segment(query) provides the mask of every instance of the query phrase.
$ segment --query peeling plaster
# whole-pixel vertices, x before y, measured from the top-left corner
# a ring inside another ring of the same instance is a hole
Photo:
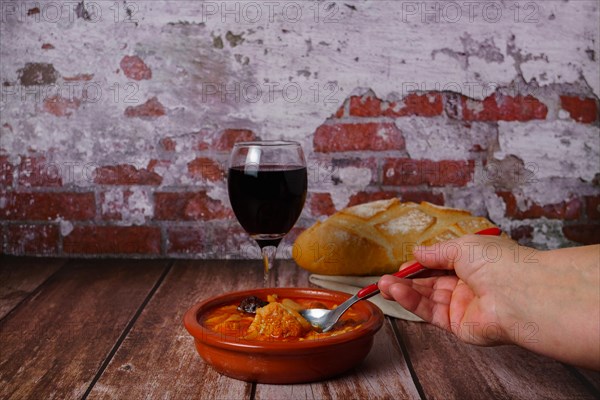
[[[10,151],[24,152],[30,145],[41,152],[56,147],[68,161],[84,160],[108,164],[115,161],[148,162],[147,151],[126,153],[142,141],[154,142],[166,132],[175,135],[198,131],[207,123],[253,129],[262,138],[297,138],[312,133],[357,88],[371,88],[381,99],[396,94],[401,97],[416,86],[424,90],[449,88],[479,99],[486,93],[472,90],[472,84],[503,86],[521,78],[547,85],[583,81],[595,95],[600,94],[598,58],[590,59],[590,49],[598,55],[597,6],[593,1],[553,3],[551,8],[539,7],[535,24],[516,19],[507,8],[499,22],[489,23],[479,16],[470,21],[463,9],[463,18],[455,23],[422,23],[420,14],[403,15],[402,2],[379,1],[357,3],[356,10],[344,7],[322,11],[321,18],[334,13],[335,21],[315,21],[307,5],[303,10],[305,17],[294,23],[278,14],[271,21],[265,16],[257,21],[203,15],[201,2],[139,2],[138,24],[116,24],[107,17],[92,25],[79,17],[67,26],[6,21],[0,28],[3,39],[0,48],[2,77],[9,82],[17,82],[17,71],[31,61],[32,49],[38,48],[37,38],[59,30],[62,38],[55,43],[69,42],[69,51],[44,53],[44,62],[51,63],[61,76],[94,75],[93,82],[102,89],[102,97],[95,103],[85,103],[69,118],[60,118],[37,112],[39,105],[34,101],[4,101],[0,106],[3,121],[11,121],[16,129],[3,133],[2,146]],[[155,95],[165,107],[169,118],[150,120],[124,119],[125,95],[133,93],[138,105]],[[139,55],[152,69],[154,78],[132,87],[124,75],[116,72],[121,57],[132,53]],[[444,49],[460,49],[469,58],[467,68],[444,57],[431,58],[431,53]],[[259,97],[244,93],[244,85],[260,89]],[[290,81],[290,71],[310,71],[310,77],[303,73]],[[215,37],[226,39],[223,48],[215,47]],[[337,44],[339,51],[315,43]],[[114,102],[116,86],[121,92]],[[229,89],[233,94],[223,95]]]
[[[532,244],[536,247],[541,249],[548,248],[552,249],[564,247],[572,245],[567,239],[563,239],[562,230],[562,223],[559,221],[554,221],[543,218],[541,223],[534,226]]]
[[[600,170],[600,140],[597,127],[593,126],[564,121],[542,122],[530,122],[518,124],[512,124],[501,121],[498,123],[499,129],[499,144],[500,148],[494,155],[497,159],[502,159],[507,155],[513,155],[523,160],[527,169],[533,171],[535,178],[540,179],[557,177],[580,178],[589,183]]]
[[[402,133],[406,141],[406,148],[411,158],[416,159],[428,159],[436,161],[443,160],[463,160],[471,158],[473,150],[477,145],[486,150],[496,139],[497,131],[493,125],[474,122],[469,127],[459,122],[453,123],[443,118],[406,117],[398,119],[395,123]]]
[[[504,7],[501,20],[491,23],[478,14],[471,21],[463,8],[461,21],[428,21],[421,9],[412,14],[403,9],[407,2],[368,0],[345,5],[331,2],[290,2],[303,7],[303,17],[293,22],[278,12],[271,19],[266,12],[256,21],[206,13],[206,1],[138,2],[139,10],[118,23],[112,19],[111,2],[98,3],[106,18],[90,23],[95,16],[82,7],[73,20],[48,23],[7,19],[0,26],[0,72],[3,94],[0,104],[0,146],[17,165],[16,155],[35,151],[53,154],[55,163],[76,163],[80,170],[86,165],[130,164],[142,169],[165,153],[159,141],[167,136],[176,139],[174,162],[154,168],[163,177],[162,188],[183,185],[207,187],[207,195],[228,205],[225,187],[191,179],[186,167],[200,152],[193,144],[208,140],[210,135],[225,128],[248,128],[264,139],[294,138],[304,145],[309,163],[316,163],[321,155],[312,152],[312,135],[350,96],[367,94],[402,105],[402,98],[410,91],[452,91],[480,100],[490,94],[489,88],[527,87],[548,106],[548,122],[473,123],[468,127],[444,117],[427,118],[409,117],[394,121],[406,139],[406,150],[399,155],[434,160],[462,160],[470,158],[470,151],[488,151],[488,161],[499,160],[533,169],[535,181],[509,183],[519,207],[526,207],[526,202],[561,203],[573,192],[584,196],[598,193],[591,185],[573,183],[572,177],[590,182],[600,170],[598,126],[574,123],[560,106],[559,92],[592,97],[600,96],[598,9],[597,1],[546,2],[532,13],[514,15],[513,2],[497,2]],[[504,217],[505,204],[486,183],[477,187],[440,188],[448,205],[486,213],[507,232],[515,224]],[[317,180],[311,187],[330,192],[336,209],[345,207],[351,195],[370,186],[373,177],[369,168],[344,167],[336,171],[339,182]],[[151,217],[153,204],[144,188],[126,195],[117,187],[109,194],[119,205],[124,224],[141,224]],[[82,105],[64,118],[43,111],[44,90],[56,84],[64,97],[70,88]],[[152,80],[132,81],[119,69],[122,57],[136,55],[152,70]],[[167,113],[161,118],[125,118],[125,108],[139,106],[155,96]],[[557,229],[535,226],[534,243],[560,234]],[[93,101],[84,99],[82,90],[86,84],[100,90]],[[83,175],[67,184],[93,185],[93,180]],[[90,76],[90,81],[68,81],[63,77]],[[70,231],[69,221],[59,221],[62,234]],[[314,6],[321,7],[317,19],[313,13]],[[225,2],[209,2],[219,8]]]
[[[506,206],[503,200],[499,196],[494,193],[493,189],[490,188],[486,190],[484,188],[483,199],[486,207],[488,211],[488,214],[491,220],[498,224],[505,231],[509,231],[507,221],[504,216],[506,211]]]
[[[598,194],[598,190],[592,186],[579,183],[575,183],[571,180],[562,178],[552,178],[543,180],[533,179],[518,189],[513,191],[518,205],[522,198],[540,204],[557,204],[568,200],[574,196],[592,196]],[[599,169],[596,173],[600,173]]]
[[[373,178],[371,169],[351,166],[345,167],[334,168],[329,180],[320,184],[321,190],[329,191],[333,203],[336,209],[340,210],[346,207],[352,195],[368,187]]]
[[[216,185],[215,185],[210,187],[210,188],[207,192],[208,197],[209,197],[214,200],[218,200],[223,204],[229,204],[229,199],[227,190],[224,186]]]
[[[56,219],[59,223],[60,231],[62,236],[64,237],[69,235],[73,230],[73,225],[70,221],[66,221],[60,218]]]

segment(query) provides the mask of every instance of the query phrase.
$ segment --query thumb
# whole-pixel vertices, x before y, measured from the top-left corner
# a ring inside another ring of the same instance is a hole
[[[460,258],[461,250],[461,246],[457,243],[453,241],[446,241],[448,242],[438,243],[431,246],[417,246],[413,249],[413,253],[416,260],[424,266],[431,269],[454,270],[458,259]]]

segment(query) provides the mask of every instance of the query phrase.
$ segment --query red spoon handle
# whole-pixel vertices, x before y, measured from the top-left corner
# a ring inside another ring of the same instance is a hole
[[[391,275],[401,278],[405,278],[416,274],[426,269],[420,263],[416,262],[407,267]],[[360,290],[356,295],[360,299],[367,298],[379,293],[377,283],[374,283]],[[502,231],[496,227],[491,227],[475,233],[478,235],[499,236]]]

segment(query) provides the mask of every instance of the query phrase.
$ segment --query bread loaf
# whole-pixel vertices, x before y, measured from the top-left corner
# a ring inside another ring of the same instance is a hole
[[[303,268],[314,273],[326,275],[379,275],[396,272],[402,263],[412,258],[412,248],[416,245],[429,245],[495,226],[485,218],[474,216],[466,211],[436,206],[427,202],[417,203],[403,203],[395,198],[388,200],[380,200],[343,209],[322,222],[318,222],[300,234],[296,240],[293,255],[296,262]]]

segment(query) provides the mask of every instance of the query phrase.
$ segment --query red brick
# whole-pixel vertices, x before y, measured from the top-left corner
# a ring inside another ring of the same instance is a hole
[[[574,198],[566,202],[562,203],[559,205],[550,205],[551,208],[558,206],[564,216],[564,220],[575,220],[579,218],[581,213],[582,203],[580,199]],[[545,210],[546,206],[543,207]]]
[[[445,205],[444,195],[441,193],[434,193],[426,191],[412,191],[410,192],[404,192],[399,194],[400,200],[404,202],[412,202],[419,203],[423,201],[438,205]]]
[[[353,206],[370,202],[380,200],[385,200],[397,197],[398,193],[390,191],[379,191],[371,192],[361,191],[351,196],[347,205],[347,207]]]
[[[443,111],[442,95],[438,93],[430,93],[422,95],[414,94],[409,94],[402,100],[403,106],[398,111],[394,111],[396,108],[396,103],[390,103],[388,110],[383,111],[385,116],[406,116],[410,115],[430,117],[441,115]]]
[[[221,151],[230,151],[233,147],[234,144],[238,142],[253,141],[257,139],[257,137],[253,131],[245,129],[226,129],[221,132],[216,140],[213,145],[216,150]]]
[[[204,242],[205,240],[205,230],[197,227],[172,227],[167,230],[167,254],[202,254],[205,250]]]
[[[162,220],[184,221],[195,220],[210,220],[231,218],[233,214],[230,208],[224,205],[221,201],[210,198],[204,190],[197,192],[161,192],[155,193],[155,220]]]
[[[170,167],[171,163],[171,161],[162,159],[161,160],[155,159],[151,159],[148,163],[147,168],[146,168],[149,172],[154,173],[156,172],[156,168],[158,167],[166,169]]]
[[[515,216],[519,211],[516,201],[516,199],[512,193],[508,192],[497,192],[496,194],[503,199],[506,208],[505,211],[505,215],[510,216]]]
[[[520,225],[522,226],[512,227],[510,233],[512,238],[517,241],[520,242],[532,239],[533,237],[533,232],[534,230],[532,226],[526,225]]]
[[[376,97],[368,96],[352,96],[350,100],[350,115],[361,117],[378,117],[382,116],[391,117],[416,116],[422,116],[429,117],[441,115],[443,111],[442,95],[438,93],[422,94],[411,93],[406,96],[399,102],[384,102]]]
[[[151,69],[147,66],[141,58],[137,56],[124,56],[120,63],[120,66],[124,73],[127,77],[136,80],[152,79],[152,73]]]
[[[383,102],[379,98],[372,96],[368,95],[366,96],[352,96],[350,99],[350,104],[349,113],[351,116],[366,117],[378,117],[382,116],[382,106]]]
[[[88,74],[82,73],[69,77],[63,77],[64,82],[65,81],[77,81],[81,82],[90,81],[94,78],[94,74]]]
[[[55,48],[52,44],[48,43],[43,43],[45,44],[42,44],[41,48],[44,50],[48,50],[55,49]]]
[[[158,227],[138,226],[76,226],[63,240],[63,252],[71,254],[160,254],[161,238],[160,230]]]
[[[7,254],[20,255],[43,255],[45,256],[56,255],[58,252],[59,228],[55,225],[21,224],[12,224],[7,226],[6,247]]]
[[[225,175],[224,170],[221,165],[217,162],[209,158],[205,157],[199,157],[187,163],[188,171],[189,175],[197,179],[205,180],[213,182],[223,180]]]
[[[58,187],[62,186],[62,174],[61,165],[58,163],[48,162],[44,156],[22,156],[20,165],[19,166],[18,183],[20,186],[41,187]]]
[[[13,182],[13,165],[9,161],[9,156],[0,156],[0,186],[5,187],[12,186]]]
[[[403,202],[412,202],[419,203],[423,201],[439,205],[444,205],[444,195],[441,193],[434,193],[427,191],[411,191],[407,192],[385,191],[375,191],[373,192],[361,191],[352,196],[348,202],[347,207],[374,201],[396,198]]]
[[[538,119],[545,119],[548,111],[546,105],[531,95],[523,96],[507,96],[499,94],[494,94],[486,98],[482,101],[469,99],[462,95],[462,103],[463,119],[469,121],[526,121]]]
[[[164,150],[170,152],[174,152],[176,149],[176,141],[172,138],[168,138],[168,137],[160,140],[160,144]]]
[[[309,203],[311,212],[313,216],[328,216],[334,214],[336,211],[335,204],[334,206],[330,193],[311,193]]]
[[[327,153],[331,152],[358,151],[370,150],[374,151],[397,150],[403,150],[405,147],[405,142],[401,132],[393,123],[366,123],[362,124],[321,125],[314,134],[314,151]]]
[[[425,201],[429,203],[436,204],[440,206],[444,205],[444,193],[435,193],[423,191],[418,191],[416,192],[406,192],[400,193],[398,197],[399,197],[401,201],[406,202],[421,203],[419,202]]]
[[[575,225],[563,226],[562,231],[566,238],[573,241],[586,245],[600,244],[600,224],[581,224],[579,225]]]
[[[11,220],[41,220],[46,221],[61,218],[67,220],[89,220],[94,218],[96,211],[94,193],[62,193],[58,192],[44,193],[39,192],[33,193],[29,193],[7,192],[2,196],[6,198],[4,208],[0,208],[0,217]]]
[[[594,123],[598,118],[598,104],[594,98],[582,98],[574,96],[560,96],[561,106],[564,110],[568,111],[573,120],[583,123]]]
[[[473,179],[474,169],[474,162],[470,161],[464,161],[444,160],[440,161],[422,160],[417,160],[403,158],[399,159],[387,159],[383,167],[383,185],[406,186],[414,186],[423,184],[433,186],[465,186]]]
[[[125,117],[135,118],[134,117],[140,118],[149,117],[147,118],[160,117],[166,115],[166,111],[164,107],[160,102],[156,96],[150,99],[145,103],[138,106],[130,106],[125,109]]]
[[[77,98],[72,98],[68,99],[61,96],[56,95],[51,97],[44,99],[43,106],[43,110],[58,117],[67,117],[72,115],[72,111],[78,110],[82,102]]]
[[[586,196],[585,199],[587,214],[588,218],[591,219],[600,219],[600,195],[595,195],[597,196]]]
[[[160,185],[162,182],[162,177],[156,173],[143,168],[138,169],[134,166],[127,164],[120,164],[120,165],[97,167],[94,176],[94,181],[96,184],[117,185]]]
[[[505,215],[511,218],[520,220],[525,219],[547,218],[552,219],[573,220],[578,219],[581,213],[581,202],[578,198],[573,198],[567,201],[555,204],[540,205],[536,203],[532,203],[526,210],[520,210],[517,204],[515,196],[509,192],[497,192],[498,196],[502,197],[506,205],[506,210]]]

